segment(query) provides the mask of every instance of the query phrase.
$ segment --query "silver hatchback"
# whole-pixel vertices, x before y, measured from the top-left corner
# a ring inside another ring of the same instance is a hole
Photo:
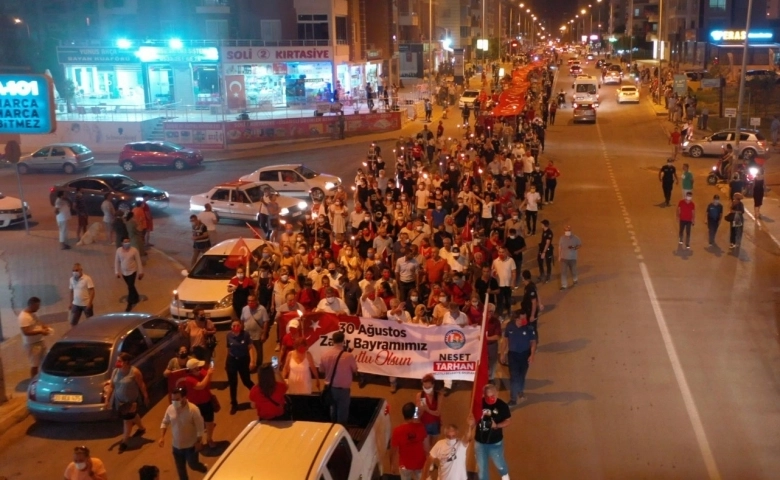
[[[113,411],[105,406],[104,386],[110,378],[120,353],[128,353],[133,357],[132,364],[141,371],[148,387],[164,379],[163,373],[170,359],[174,357],[181,343],[176,322],[148,314],[116,313],[89,318],[73,328],[52,346],[42,362],[39,375],[32,380],[28,388],[27,408],[37,420],[71,422],[107,420],[113,417]]]
[[[735,130],[728,130],[714,133],[713,135],[707,136],[694,140],[687,140],[683,142],[682,147],[683,153],[689,154],[692,157],[697,158],[706,155],[718,156],[723,154],[723,150],[728,143],[735,147]],[[749,158],[753,158],[757,156],[766,156],[768,152],[766,140],[761,133],[755,130],[743,129],[741,131],[739,149],[736,153],[739,157]]]
[[[45,146],[33,153],[24,155],[21,157],[17,167],[20,174],[26,174],[30,172],[37,171],[64,172],[70,174],[90,168],[94,163],[94,156],[92,151],[87,147],[81,144],[75,143],[60,143]]]

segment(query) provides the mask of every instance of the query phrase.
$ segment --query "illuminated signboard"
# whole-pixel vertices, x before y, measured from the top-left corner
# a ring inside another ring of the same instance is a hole
[[[746,37],[746,33],[744,30],[717,30],[710,33],[710,37],[715,41],[744,41]],[[749,40],[771,40],[773,37],[773,33],[765,31],[751,31],[747,36]]]
[[[55,106],[53,91],[53,85],[50,78],[44,75],[16,74],[0,74],[0,134],[47,134],[56,131]]]

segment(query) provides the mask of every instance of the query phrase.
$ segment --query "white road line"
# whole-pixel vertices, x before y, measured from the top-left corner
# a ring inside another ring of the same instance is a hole
[[[690,421],[710,480],[720,480],[721,476],[713,454],[700,416],[678,355],[662,309],[659,302],[639,245],[634,233],[632,222],[626,208],[622,207],[623,213],[627,226],[627,230],[630,234],[645,286],[664,344],[670,362]],[[600,142],[605,151],[604,160],[609,164],[610,160],[607,153],[600,126],[596,124]],[[623,204],[619,187],[613,180],[613,188],[621,205]],[[773,241],[780,246],[776,239],[772,236]]]
[[[760,221],[758,221],[750,211],[746,209],[745,212],[759,227],[762,230],[767,234],[778,247],[780,247],[780,240],[773,235],[768,229],[764,228]]]

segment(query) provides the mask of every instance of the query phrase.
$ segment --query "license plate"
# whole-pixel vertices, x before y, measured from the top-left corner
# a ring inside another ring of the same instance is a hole
[[[61,403],[83,403],[83,395],[79,394],[53,394],[51,398],[52,402]]]

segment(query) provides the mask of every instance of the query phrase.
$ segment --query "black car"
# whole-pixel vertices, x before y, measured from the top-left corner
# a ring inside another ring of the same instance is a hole
[[[141,182],[125,175],[119,174],[97,174],[79,178],[53,186],[50,190],[50,202],[53,206],[58,191],[65,191],[68,198],[73,200],[77,188],[81,187],[88,210],[91,214],[102,215],[100,206],[106,194],[110,195],[116,209],[121,210],[129,210],[137,200],[141,200],[144,194],[151,195],[148,202],[151,208],[156,209],[167,208],[169,200],[169,196],[167,192],[145,185]]]

